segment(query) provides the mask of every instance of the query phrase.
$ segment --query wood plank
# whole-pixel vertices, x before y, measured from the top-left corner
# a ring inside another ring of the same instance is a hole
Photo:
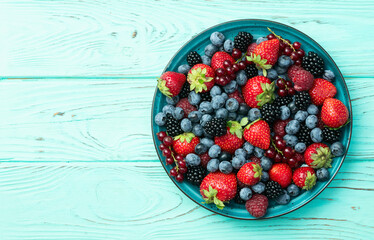
[[[342,171],[327,189],[318,197],[300,210],[276,219],[250,222],[226,218],[212,213],[200,207],[183,195],[168,178],[159,163],[47,163],[0,163],[0,210],[3,216],[0,220],[0,239],[50,239],[162,239],[168,238],[175,239],[207,239],[212,233],[220,239],[231,239],[234,232],[237,240],[249,238],[274,239],[275,232],[278,239],[307,239],[311,236],[315,239],[370,239],[374,231],[373,205],[371,201],[374,195],[372,184],[366,183],[374,181],[374,174],[362,175],[358,172],[374,167],[373,162],[368,161],[359,165],[352,163],[344,164]],[[344,180],[345,171],[352,168],[359,173],[346,173],[355,180]],[[357,184],[360,179],[364,187]]]
[[[253,18],[267,19],[281,22],[299,29],[318,41],[332,56],[345,76],[374,76],[374,68],[369,60],[374,53],[371,45],[374,34],[371,30],[374,26],[374,3],[369,0],[350,2],[344,0],[326,1],[317,1],[309,0],[300,2],[295,0],[279,1],[207,1],[190,11],[194,3],[168,0],[164,1],[114,1],[41,1],[1,1],[0,6],[0,14],[1,32],[4,37],[0,38],[0,71],[3,76],[98,76],[110,75],[129,76],[158,76],[177,50],[189,39],[203,30],[214,25],[234,19]]]

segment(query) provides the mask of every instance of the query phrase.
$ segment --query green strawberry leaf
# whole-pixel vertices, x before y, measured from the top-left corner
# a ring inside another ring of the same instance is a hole
[[[309,170],[307,173],[307,176],[305,180],[304,185],[302,189],[307,190],[309,190],[313,188],[313,187],[316,183],[317,178],[315,174],[311,174],[311,173]]]
[[[247,117],[245,117],[241,119],[240,125],[244,127],[245,126],[249,123],[249,121]]]

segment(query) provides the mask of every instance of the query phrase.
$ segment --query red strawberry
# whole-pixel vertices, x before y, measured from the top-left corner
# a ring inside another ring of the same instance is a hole
[[[228,201],[234,198],[236,194],[237,188],[237,183],[235,173],[225,174],[218,171],[217,172],[209,173],[203,180],[200,186],[200,192],[202,196],[206,203],[214,203],[219,209],[223,209],[225,205],[224,205],[223,201]]]
[[[278,39],[271,39],[273,40],[269,40],[259,43],[253,51],[247,58],[248,61],[251,61],[256,64],[256,67],[263,70],[264,76],[266,76],[266,70],[269,69],[277,62],[279,50],[279,45],[280,43]]]
[[[253,162],[260,165],[261,163],[261,159],[257,157],[253,156],[251,156],[249,160],[251,162]]]
[[[254,217],[258,218],[262,217],[266,214],[268,205],[268,198],[264,195],[258,194],[254,194],[251,199],[247,200],[245,206],[248,212]]]
[[[210,90],[214,85],[214,82],[215,72],[210,66],[203,64],[195,64],[190,70],[187,76],[187,80],[190,84],[190,88],[191,92],[193,90],[197,93],[202,92],[206,92]]]
[[[223,62],[227,60],[231,62],[233,64],[235,63],[235,59],[229,54],[225,52],[221,51],[219,51],[214,54],[211,60],[211,67],[215,70],[219,69],[217,68],[223,68],[224,70]]]
[[[158,77],[158,81],[157,86],[161,92],[162,93],[166,96],[169,97],[173,97],[177,96],[180,92],[186,80],[186,76],[184,74],[175,72],[168,71],[168,72],[163,73],[159,79]]]
[[[292,179],[297,186],[305,190],[311,190],[316,183],[317,176],[316,178],[315,171],[314,172],[313,168],[307,167],[300,167],[294,171]]]
[[[183,98],[179,100],[179,101],[176,105],[176,107],[179,107],[183,109],[184,111],[184,117],[188,117],[188,114],[193,111],[197,111],[197,108],[189,103],[188,98]]]
[[[293,65],[289,67],[287,74],[290,79],[291,79],[295,77],[295,73],[300,70],[304,70],[301,66]]]
[[[332,98],[329,98],[324,101],[321,112],[321,118],[324,123],[329,127],[334,128],[338,128],[345,124],[347,122],[349,115],[347,107],[343,104],[340,100]]]
[[[205,153],[200,155],[199,156],[201,160],[201,165],[206,168],[208,163],[211,159],[208,154],[208,152]]]
[[[238,180],[243,183],[250,186],[254,185],[260,181],[262,174],[262,169],[260,165],[253,162],[250,162],[243,165],[238,172],[237,175]]]
[[[275,98],[274,94],[275,86],[274,81],[273,83],[267,78],[263,76],[257,76],[248,80],[248,81],[245,86],[242,87],[242,92],[245,102],[252,108],[256,108],[256,107],[264,105],[266,103],[273,101]]]
[[[337,92],[337,90],[335,86],[330,82],[324,79],[318,78],[314,80],[313,85],[311,89],[309,90],[309,94],[313,103],[314,104],[318,106],[322,105],[325,99],[334,97]]]
[[[270,128],[267,122],[263,120],[256,120],[245,127],[243,134],[245,139],[246,140],[251,144],[256,147],[258,147],[265,150],[269,148],[270,144]]]
[[[269,176],[272,181],[278,182],[281,186],[282,188],[286,188],[287,186],[291,184],[292,178],[292,170],[287,163],[278,163],[273,165],[269,172]]]
[[[275,134],[276,135],[280,135],[278,136],[282,137],[286,135],[285,128],[289,121],[290,123],[291,119],[286,119],[288,120],[280,120],[276,121],[273,125],[273,130]]]
[[[192,133],[184,133],[175,137],[174,136],[173,148],[176,153],[181,155],[184,157],[190,153],[193,153],[196,146],[200,141],[201,140]]]
[[[299,70],[294,73],[292,78],[290,77],[294,84],[294,89],[297,91],[308,91],[311,87],[312,89],[314,79],[313,75],[308,71],[304,70]]]
[[[331,167],[332,157],[331,152],[329,148],[326,144],[320,143],[314,143],[307,147],[306,152],[305,150],[304,155],[305,163],[308,165],[313,168],[327,168]]]
[[[255,43],[251,43],[248,47],[247,51],[247,55],[250,56],[251,53],[253,53],[257,46],[257,44]]]
[[[242,94],[241,95],[240,91],[236,90],[235,92],[228,94],[228,97],[230,98],[234,98],[240,103],[238,104],[243,103],[244,103],[244,100]]]
[[[216,145],[220,146],[223,151],[226,151],[230,153],[230,154],[234,154],[236,149],[240,148],[244,143],[243,135],[243,131],[241,126],[238,122],[234,121],[228,121],[227,124],[227,132],[225,135],[221,136],[216,136],[214,140]]]

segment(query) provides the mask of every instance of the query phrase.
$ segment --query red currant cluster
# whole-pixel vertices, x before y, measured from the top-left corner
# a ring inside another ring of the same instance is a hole
[[[276,82],[277,88],[278,86],[278,90],[277,92],[278,96],[282,97],[291,96],[295,95],[296,91],[293,86],[292,82],[290,80],[286,80],[282,78],[279,78]]]
[[[280,39],[280,52],[279,50],[280,55],[285,55],[290,56],[291,59],[295,62],[294,64],[298,66],[300,66],[302,63],[302,58],[304,57],[305,53],[303,49],[301,49],[301,44],[302,43],[298,42],[291,43],[291,41],[287,39],[282,39],[282,38],[278,36]],[[267,38],[269,40],[277,38],[277,36],[272,33],[268,35]]]
[[[162,155],[166,157],[166,165],[170,165],[174,163],[175,165],[170,171],[170,175],[174,177],[178,182],[182,182],[184,178],[184,174],[187,172],[187,168],[185,160],[182,155],[177,155],[172,149],[173,139],[171,136],[167,136],[166,132],[162,131],[157,133],[157,138],[162,142],[159,146],[160,150],[162,151]]]
[[[296,152],[293,148],[286,146],[286,143],[281,136],[275,135],[274,139],[272,142],[272,146],[268,149],[265,152],[265,156],[269,158],[274,160],[274,162],[279,163],[281,162],[286,163],[292,168],[297,168],[301,166],[304,161],[304,158],[302,154]]]

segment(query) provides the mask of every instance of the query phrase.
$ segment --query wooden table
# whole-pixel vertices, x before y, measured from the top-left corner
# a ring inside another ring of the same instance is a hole
[[[374,2],[369,0],[347,1],[291,1],[197,1],[193,4],[186,1],[72,1],[36,1],[2,0],[0,7],[0,239],[166,239],[240,239],[374,239],[374,148],[373,142],[374,100]],[[333,57],[346,79],[352,99],[354,117],[352,143],[347,157],[338,175],[325,191],[308,205],[290,214],[275,219],[256,221],[235,220],[214,214],[196,205],[177,189],[161,167],[153,146],[150,123],[151,104],[157,77],[174,53],[190,38],[206,28],[225,21],[242,18],[258,18],[279,21],[301,30],[319,42]]]

